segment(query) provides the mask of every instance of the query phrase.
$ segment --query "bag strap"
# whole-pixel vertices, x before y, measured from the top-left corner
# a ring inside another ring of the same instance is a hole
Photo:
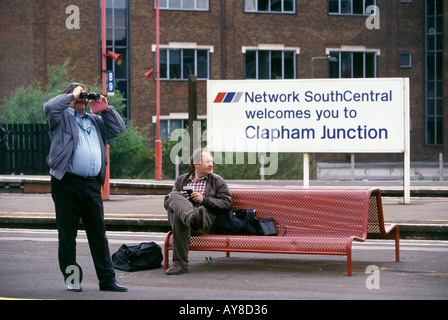
[[[284,231],[282,235],[280,236],[284,236],[287,232],[287,229],[285,225],[279,223],[275,223],[276,226],[282,226],[282,227]],[[278,231],[278,228],[277,229]]]

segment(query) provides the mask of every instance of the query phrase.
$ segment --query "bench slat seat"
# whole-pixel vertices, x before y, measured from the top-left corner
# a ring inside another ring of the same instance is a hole
[[[338,252],[345,255],[347,243],[347,238],[303,237],[273,236],[269,237],[263,236],[248,236],[226,235],[202,235],[193,237],[190,243],[190,250],[205,251],[239,251],[275,253],[290,253],[331,252],[336,254]],[[170,239],[170,245],[172,248],[172,236]]]
[[[384,223],[380,191],[376,189],[297,189],[275,188],[232,188],[233,209],[244,209],[255,208],[259,219],[273,217],[275,222],[280,224],[278,228],[279,236],[209,235],[192,236],[190,240],[190,250],[205,251],[225,251],[228,257],[230,252],[252,252],[347,255],[347,275],[351,275],[351,248],[353,240],[362,241],[368,238],[377,239],[388,239],[395,240],[396,261],[399,261],[399,231],[396,225],[385,227]],[[168,232],[165,241],[165,269],[169,267],[168,253],[173,247],[172,233]]]

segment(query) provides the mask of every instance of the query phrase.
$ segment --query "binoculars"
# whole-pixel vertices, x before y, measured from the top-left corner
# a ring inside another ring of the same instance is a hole
[[[94,93],[81,92],[79,96],[80,99],[97,100],[101,99],[100,98],[100,95],[97,93],[92,92]]]

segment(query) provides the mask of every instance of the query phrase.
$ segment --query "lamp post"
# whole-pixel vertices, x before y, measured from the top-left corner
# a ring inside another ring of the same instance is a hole
[[[303,152],[303,180],[304,188],[308,188],[309,186],[309,170],[310,160],[309,153],[305,152],[304,154]],[[326,60],[329,62],[337,62],[337,58],[329,55],[328,55],[324,57],[312,57],[311,62],[311,79],[314,79],[314,68],[313,64],[314,60]]]
[[[160,138],[160,54],[159,49],[160,44],[159,37],[159,0],[156,0],[156,108],[157,126],[156,130],[157,130],[156,136],[155,147],[155,174],[156,180],[162,180],[162,144]]]
[[[153,67],[145,73],[145,77],[149,79],[153,76],[154,72],[156,75],[156,130],[155,153],[155,176],[156,180],[162,180],[162,143],[160,139],[160,64],[159,57],[160,53],[159,46],[160,48],[159,33],[159,0],[156,0],[156,64],[155,71]]]
[[[315,78],[314,77],[314,68],[313,64],[314,60],[327,60],[329,62],[335,62],[339,61],[336,59],[338,58],[328,55],[324,57],[312,57],[311,62],[311,79]]]
[[[123,57],[122,54],[117,54],[106,49],[106,9],[105,0],[101,0],[101,54],[102,62],[101,60],[102,88],[102,95],[106,97],[107,91],[107,86],[106,67],[107,69],[106,61],[106,57],[110,57],[119,65],[122,61]],[[106,145],[107,153],[106,152],[107,160],[106,173],[105,180],[104,184],[102,188],[102,200],[110,200],[110,182],[109,184],[110,176],[110,146]]]
[[[102,55],[101,53],[102,62],[101,60],[102,65],[101,69],[102,71],[102,95],[105,96],[107,91],[106,80],[106,15],[105,0],[101,0],[101,49]],[[109,166],[110,160],[110,148],[107,144],[107,151],[106,155],[107,157],[106,174],[104,184],[101,189],[102,193],[102,200],[110,200],[110,186],[109,182],[110,176],[110,164]]]

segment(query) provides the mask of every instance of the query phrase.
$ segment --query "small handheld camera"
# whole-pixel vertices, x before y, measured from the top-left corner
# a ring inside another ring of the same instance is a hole
[[[183,190],[187,192],[187,199],[191,201],[192,199],[191,200],[191,195],[194,190],[195,189],[191,186],[185,186],[184,185]]]
[[[94,92],[90,93],[85,92],[81,92],[79,96],[80,99],[97,100],[101,99],[99,94]]]

